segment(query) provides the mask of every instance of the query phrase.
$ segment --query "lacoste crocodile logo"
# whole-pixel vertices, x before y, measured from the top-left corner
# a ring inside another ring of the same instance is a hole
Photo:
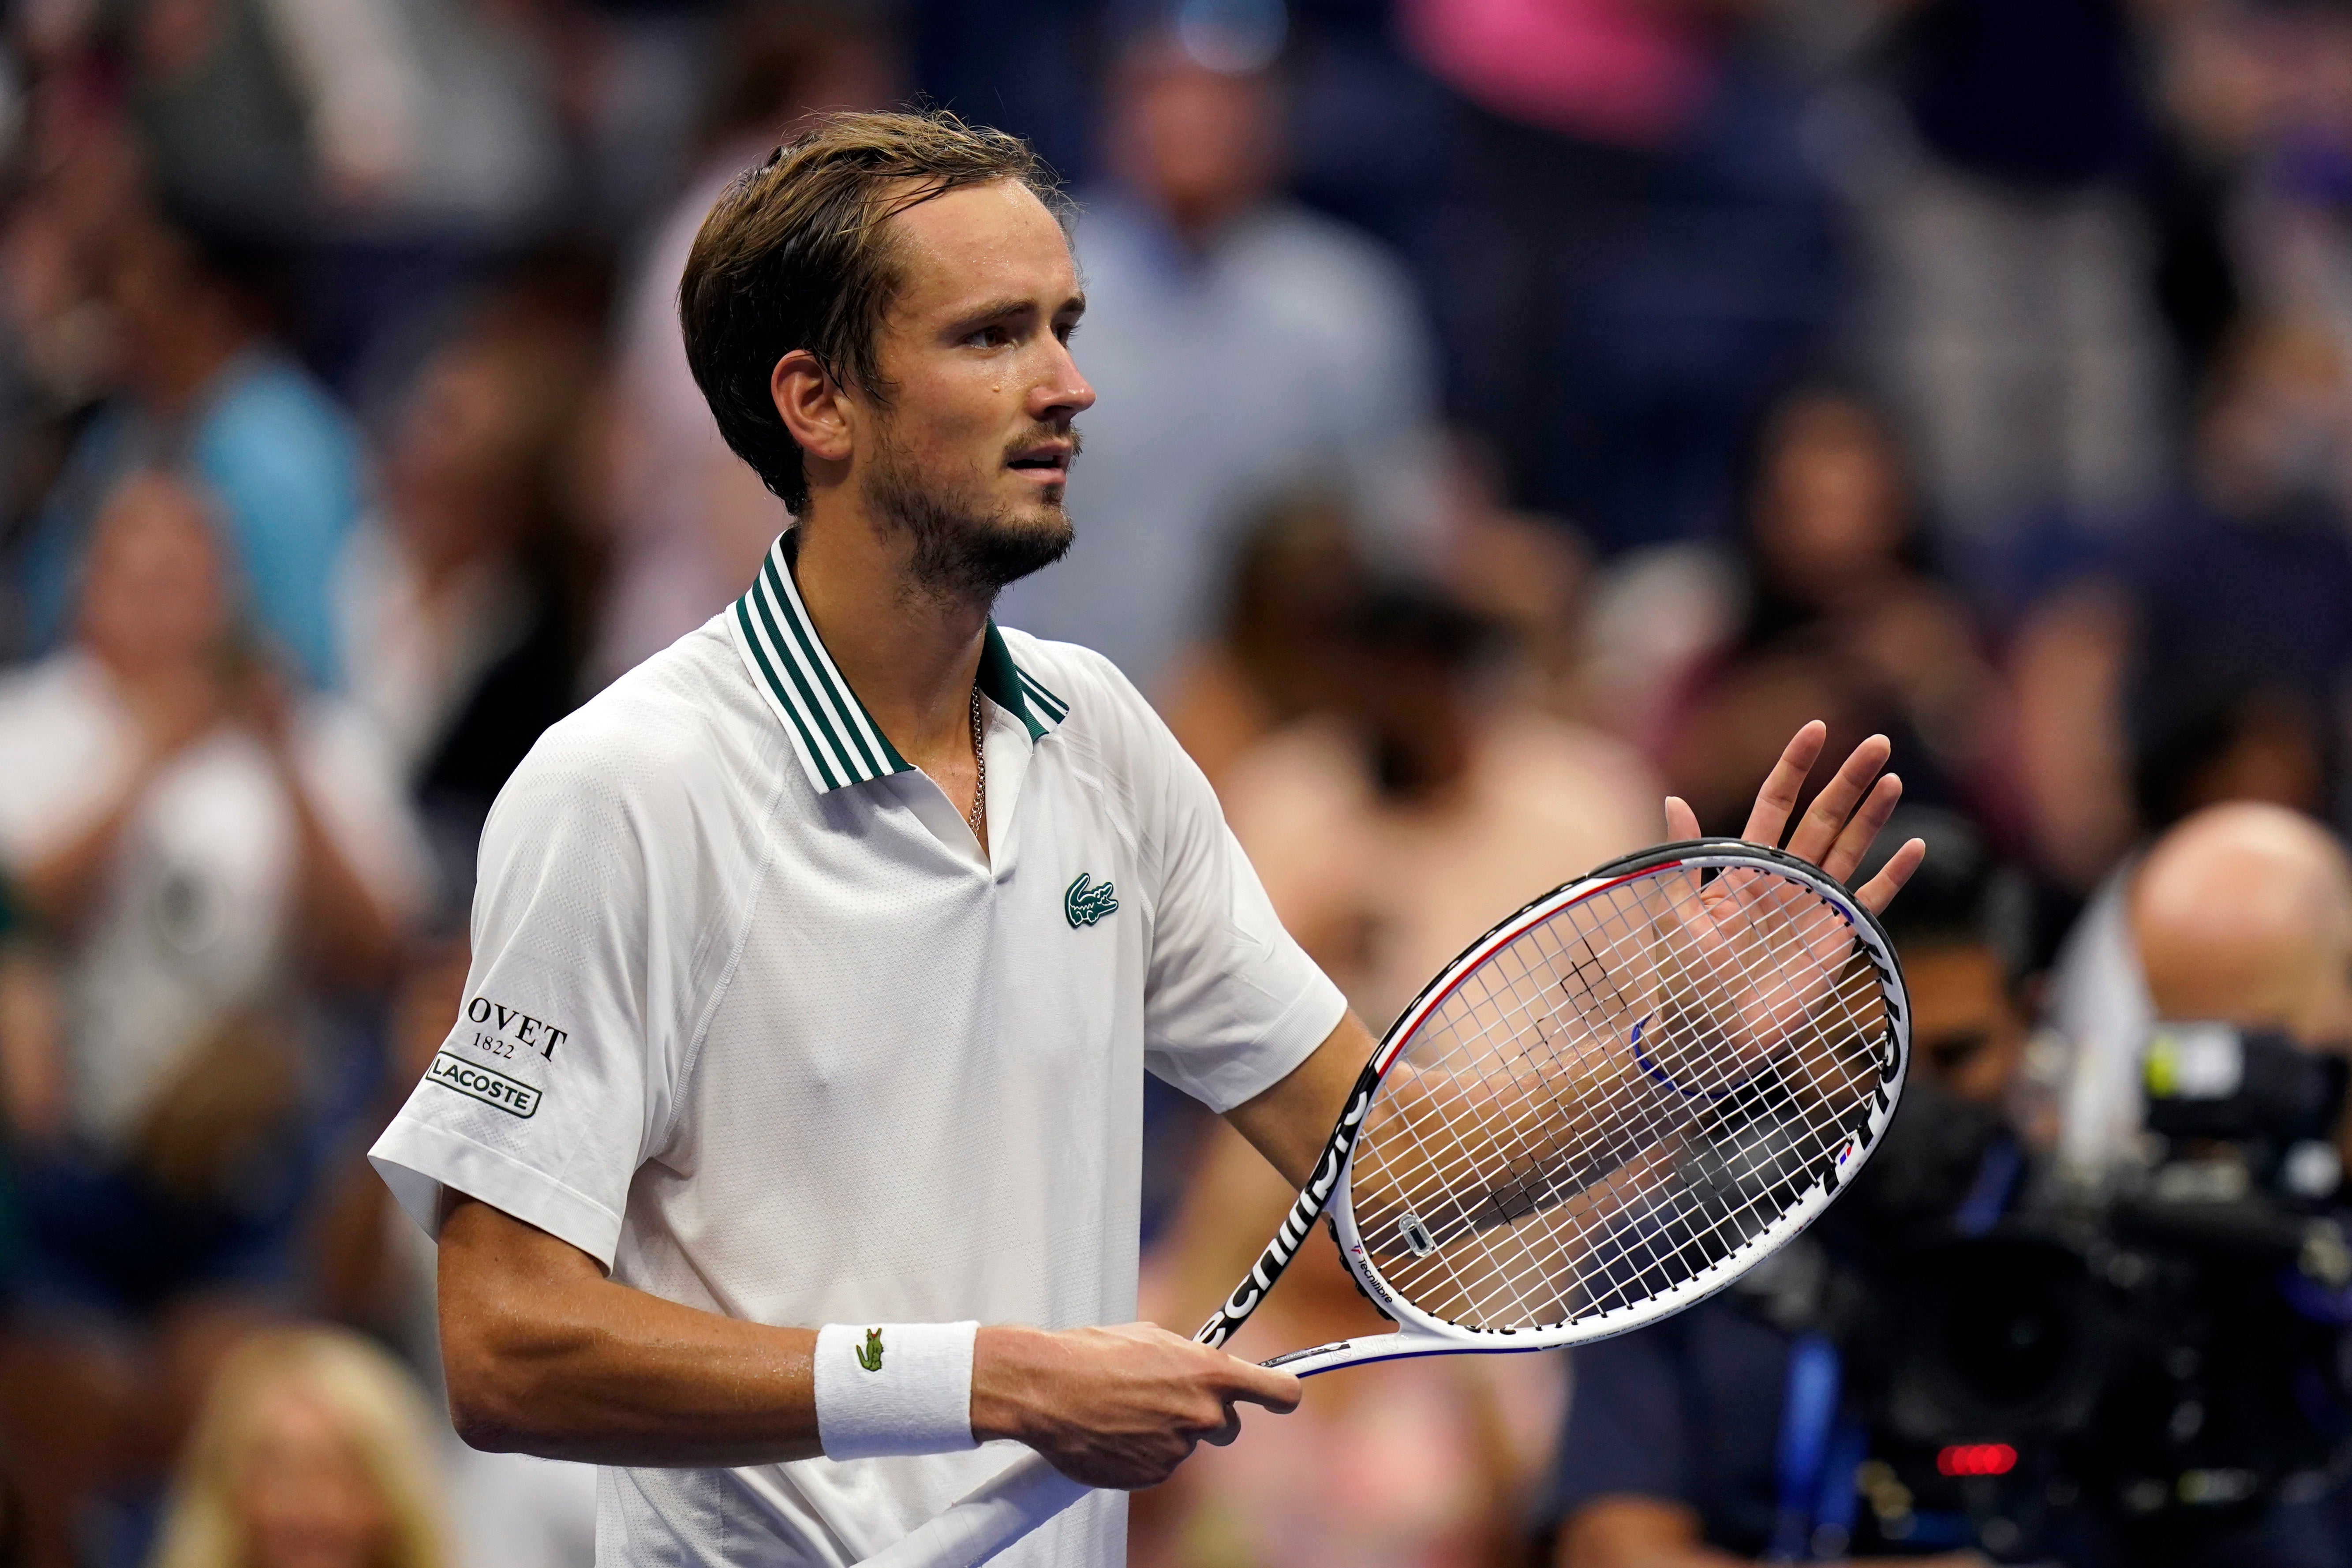
[[[869,1373],[880,1371],[883,1362],[884,1351],[881,1328],[867,1330],[866,1344],[855,1352],[859,1365]]]
[[[1074,929],[1090,926],[1116,912],[1119,906],[1116,900],[1114,883],[1094,884],[1089,874],[1082,873],[1069,886],[1065,894],[1065,910],[1069,925]]]

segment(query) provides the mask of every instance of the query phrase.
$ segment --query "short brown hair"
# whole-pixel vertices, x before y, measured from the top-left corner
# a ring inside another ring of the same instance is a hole
[[[808,490],[803,456],[774,407],[769,385],[774,363],[793,349],[807,349],[837,382],[879,398],[890,391],[877,364],[878,331],[901,281],[885,226],[890,217],[951,190],[1005,180],[1018,181],[1039,196],[1067,226],[1068,211],[1048,170],[1020,138],[934,111],[832,114],[730,183],[705,217],[680,281],[679,310],[688,361],[728,443],[796,513],[806,507]]]

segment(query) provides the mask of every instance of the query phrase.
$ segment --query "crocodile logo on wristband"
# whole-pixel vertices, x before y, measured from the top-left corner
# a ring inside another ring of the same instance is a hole
[[[882,1329],[874,1328],[867,1331],[865,1345],[855,1352],[858,1364],[867,1372],[878,1372],[882,1366],[884,1352]]]

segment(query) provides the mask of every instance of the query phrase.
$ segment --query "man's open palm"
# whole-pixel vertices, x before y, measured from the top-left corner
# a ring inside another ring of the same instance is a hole
[[[1834,984],[1837,960],[1852,933],[1833,910],[1779,878],[1731,870],[1705,882],[1694,871],[1671,917],[1674,954],[1713,1029],[1731,1036],[1751,1063],[1779,1048],[1816,1010]],[[1901,798],[1900,778],[1881,773],[1892,748],[1883,735],[1863,741],[1818,795],[1784,847],[1843,882],[1857,868]],[[1778,847],[1804,781],[1826,742],[1826,727],[1816,720],[1796,732],[1764,783],[1741,836],[1748,841]],[[1874,913],[1883,910],[1924,859],[1925,844],[1916,838],[1904,844],[1855,898]],[[1669,796],[1665,816],[1669,838],[1697,838],[1701,827],[1686,803]]]

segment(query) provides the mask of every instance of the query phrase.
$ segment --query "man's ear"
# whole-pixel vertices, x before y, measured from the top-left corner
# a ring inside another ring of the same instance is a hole
[[[772,400],[791,437],[802,447],[807,459],[833,463],[845,462],[851,455],[851,434],[842,389],[812,352],[798,348],[782,356],[771,372]]]

